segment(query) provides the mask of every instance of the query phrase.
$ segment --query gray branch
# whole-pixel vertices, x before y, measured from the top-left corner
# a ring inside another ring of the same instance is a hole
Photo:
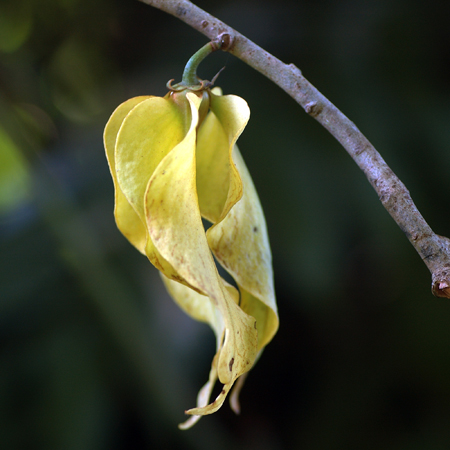
[[[406,187],[389,167],[374,147],[352,122],[308,81],[302,75],[301,71],[294,65],[284,63],[224,23],[187,0],[140,0],[145,3],[173,15],[211,39],[222,39],[224,43],[222,49],[232,54],[267,77],[281,88],[289,95],[311,116],[330,132],[345,149],[364,173],[370,183],[377,193],[382,204],[399,226],[431,272],[432,278],[432,291],[435,296],[450,298],[450,240],[434,233],[416,207]]]

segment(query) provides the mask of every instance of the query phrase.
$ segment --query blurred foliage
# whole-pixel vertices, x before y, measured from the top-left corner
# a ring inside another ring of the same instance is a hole
[[[205,382],[214,348],[213,332],[184,316],[166,295],[154,268],[121,237],[113,222],[113,189],[103,151],[102,130],[115,106],[136,94],[164,94],[166,80],[180,78],[186,60],[206,39],[175,19],[138,2],[96,0],[2,0],[0,8],[0,441],[5,449],[199,449],[245,448],[272,449],[447,449],[450,444],[450,304],[430,296],[430,275],[398,228],[383,209],[367,181],[337,143],[277,87],[226,53],[213,55],[201,66],[200,75],[209,79],[225,64],[219,82],[225,93],[236,93],[248,101],[253,116],[239,143],[264,205],[272,244],[281,324],[280,331],[252,372],[242,393],[242,415],[236,418],[226,406],[216,415],[204,418],[192,431],[180,432],[175,426],[184,419],[182,411],[194,405],[197,388]],[[448,205],[450,191],[446,171],[450,158],[450,3],[418,0],[278,0],[246,0],[219,2],[196,2],[288,63],[296,64],[309,80],[357,124],[409,188],[416,203],[437,234],[450,235]]]
[[[0,212],[5,213],[9,210],[14,208],[26,200],[29,192],[30,176],[26,164],[20,151],[2,128],[0,126],[0,146],[1,150],[0,157]]]

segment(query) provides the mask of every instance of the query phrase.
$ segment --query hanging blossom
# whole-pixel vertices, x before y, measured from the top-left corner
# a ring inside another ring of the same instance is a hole
[[[214,40],[198,51],[187,64],[181,84],[168,84],[169,92],[165,97],[145,96],[133,98],[123,103],[114,111],[105,128],[104,139],[106,153],[115,188],[115,218],[119,230],[159,270],[169,293],[180,307],[194,319],[208,323],[215,333],[217,344],[208,381],[198,394],[197,407],[185,411],[192,417],[179,426],[183,429],[189,428],[203,415],[212,414],[220,408],[236,380],[240,377],[230,397],[233,410],[239,412],[238,394],[244,378],[264,348],[272,339],[278,328],[278,318],[274,290],[270,248],[264,216],[254,185],[236,143],[249,119],[250,112],[247,104],[242,98],[232,95],[222,95],[219,88],[211,89],[213,82],[198,81],[196,71],[199,61],[222,45]],[[235,280],[237,288],[229,284],[219,275],[213,256]],[[210,403],[211,392],[217,379],[223,384],[223,389],[215,400]],[[212,223],[206,233],[202,218]]]

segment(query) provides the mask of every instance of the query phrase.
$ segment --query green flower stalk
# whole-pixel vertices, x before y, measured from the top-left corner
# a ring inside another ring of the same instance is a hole
[[[192,417],[179,426],[184,430],[196,423],[201,416],[213,413],[220,408],[236,380],[250,370],[262,350],[272,339],[278,328],[278,318],[274,290],[270,248],[264,216],[254,185],[236,144],[249,119],[250,112],[247,103],[240,97],[222,94],[219,88],[211,89],[213,83],[197,80],[196,67],[206,55],[219,48],[220,44],[212,41],[195,54],[187,64],[181,84],[168,85],[170,91],[165,97],[145,96],[133,98],[123,103],[114,111],[105,128],[104,139],[106,153],[115,188],[115,220],[120,231],[160,272],[169,293],[181,308],[194,319],[208,323],[216,334],[217,346],[208,381],[198,394],[197,407],[185,411]],[[235,280],[237,288],[229,284],[219,275],[213,256]],[[244,378],[240,378],[231,397],[232,409],[239,411],[238,394]],[[217,379],[224,385],[216,400],[210,402],[211,392]],[[212,224],[205,233],[202,217]]]

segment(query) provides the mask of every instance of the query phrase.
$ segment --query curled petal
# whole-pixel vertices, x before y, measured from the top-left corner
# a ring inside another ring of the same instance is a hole
[[[209,324],[215,333],[218,342],[217,349],[219,349],[220,341],[224,331],[224,324],[221,316],[217,308],[212,303],[209,298],[178,282],[172,280],[161,274],[162,279],[168,292],[181,309],[185,311],[190,316],[196,320]]]
[[[220,263],[235,278],[241,293],[240,308],[255,318],[258,330],[258,350],[262,348],[272,339],[278,327],[278,318],[274,290],[270,246],[263,211],[249,172],[235,143],[249,119],[249,110],[245,100],[235,96],[221,96],[219,91],[215,89],[216,95],[212,95],[210,113],[200,129],[197,147],[198,161],[197,185],[199,190],[199,202],[203,216],[214,224],[207,232],[209,246]]]
[[[222,343],[225,330],[225,326],[223,318],[218,308],[214,306],[208,297],[178,282],[171,280],[161,273],[161,277],[168,292],[181,309],[185,311],[190,316],[196,320],[209,324],[213,330],[216,336],[217,346],[218,351]],[[222,279],[222,282],[228,292],[230,298],[238,305],[240,300],[239,293],[236,288]]]
[[[119,132],[115,148],[115,155],[117,179],[122,191],[141,219],[145,222],[144,201],[145,192],[150,178],[160,162],[184,137],[184,118],[178,107],[167,98],[151,97],[135,106],[124,120]]]
[[[115,158],[115,149],[117,137],[120,128],[125,118],[128,114],[136,105],[151,97],[148,96],[142,96],[130,99],[118,106],[111,116],[106,125],[104,133],[104,142],[107,158],[115,189],[115,205],[114,212],[117,226],[127,239],[143,254],[145,250],[146,236],[146,231],[144,223],[139,217],[124,195],[117,180]]]
[[[197,408],[202,408],[208,405],[212,392],[214,386],[217,379],[217,366],[218,352],[214,358],[210,372],[208,381],[202,388],[199,392],[197,399]],[[183,423],[178,425],[180,429],[184,430],[189,428],[193,426],[203,415],[193,415]],[[190,409],[185,413],[189,414]]]
[[[240,407],[239,396],[240,392],[249,373],[250,372],[247,372],[241,376],[237,381],[233,387],[232,391],[230,395],[230,404],[231,408],[235,413],[236,414],[240,414]]]
[[[218,377],[217,370],[220,352],[222,345],[223,336],[225,331],[225,324],[222,316],[220,312],[211,302],[209,298],[185,286],[162,275],[162,278],[169,293],[178,305],[188,314],[196,320],[208,323],[214,331],[217,339],[217,352],[213,360],[208,382],[203,386],[198,395],[196,411],[205,414],[213,408],[218,409],[223,402],[221,399],[225,399],[226,395],[222,394],[218,401],[214,402],[212,407],[208,405],[214,385]],[[193,415],[190,419],[179,425],[179,429],[187,429],[191,427],[200,419],[201,415]],[[231,295],[235,303],[239,304],[239,294],[235,288],[222,280],[222,281]],[[240,381],[246,374],[238,378],[236,387],[241,385]],[[186,413],[191,415],[191,409]],[[233,389],[233,394],[235,394],[236,389]],[[235,400],[237,395],[234,395]]]
[[[145,218],[144,203],[145,193],[150,177],[161,160],[183,139],[185,132],[185,120],[181,110],[169,98],[147,97],[135,104],[125,117],[122,122],[116,138],[114,156],[116,185],[122,194],[119,198],[119,207],[116,211],[116,220],[123,226],[125,235],[141,252],[146,254],[150,261],[168,277],[185,282],[161,255],[155,247],[149,235]],[[139,228],[139,234],[129,232],[132,223]],[[129,225],[128,229],[122,224]],[[130,236],[137,237],[130,240]]]
[[[224,402],[233,384],[234,383],[229,383],[224,385],[220,393],[213,402],[206,406],[202,407],[198,407],[187,410],[186,413],[187,414],[195,416],[202,415],[207,415],[215,413],[219,409],[220,409]]]
[[[258,197],[249,173],[236,145],[233,152],[233,160],[241,176],[244,193],[240,201],[236,203],[225,218],[209,229],[207,233],[208,241],[211,249],[218,260],[237,282],[241,293],[241,308],[256,319],[258,330],[258,350],[262,349],[272,338],[278,329],[278,320],[277,309],[274,291],[270,246],[264,217]]]

